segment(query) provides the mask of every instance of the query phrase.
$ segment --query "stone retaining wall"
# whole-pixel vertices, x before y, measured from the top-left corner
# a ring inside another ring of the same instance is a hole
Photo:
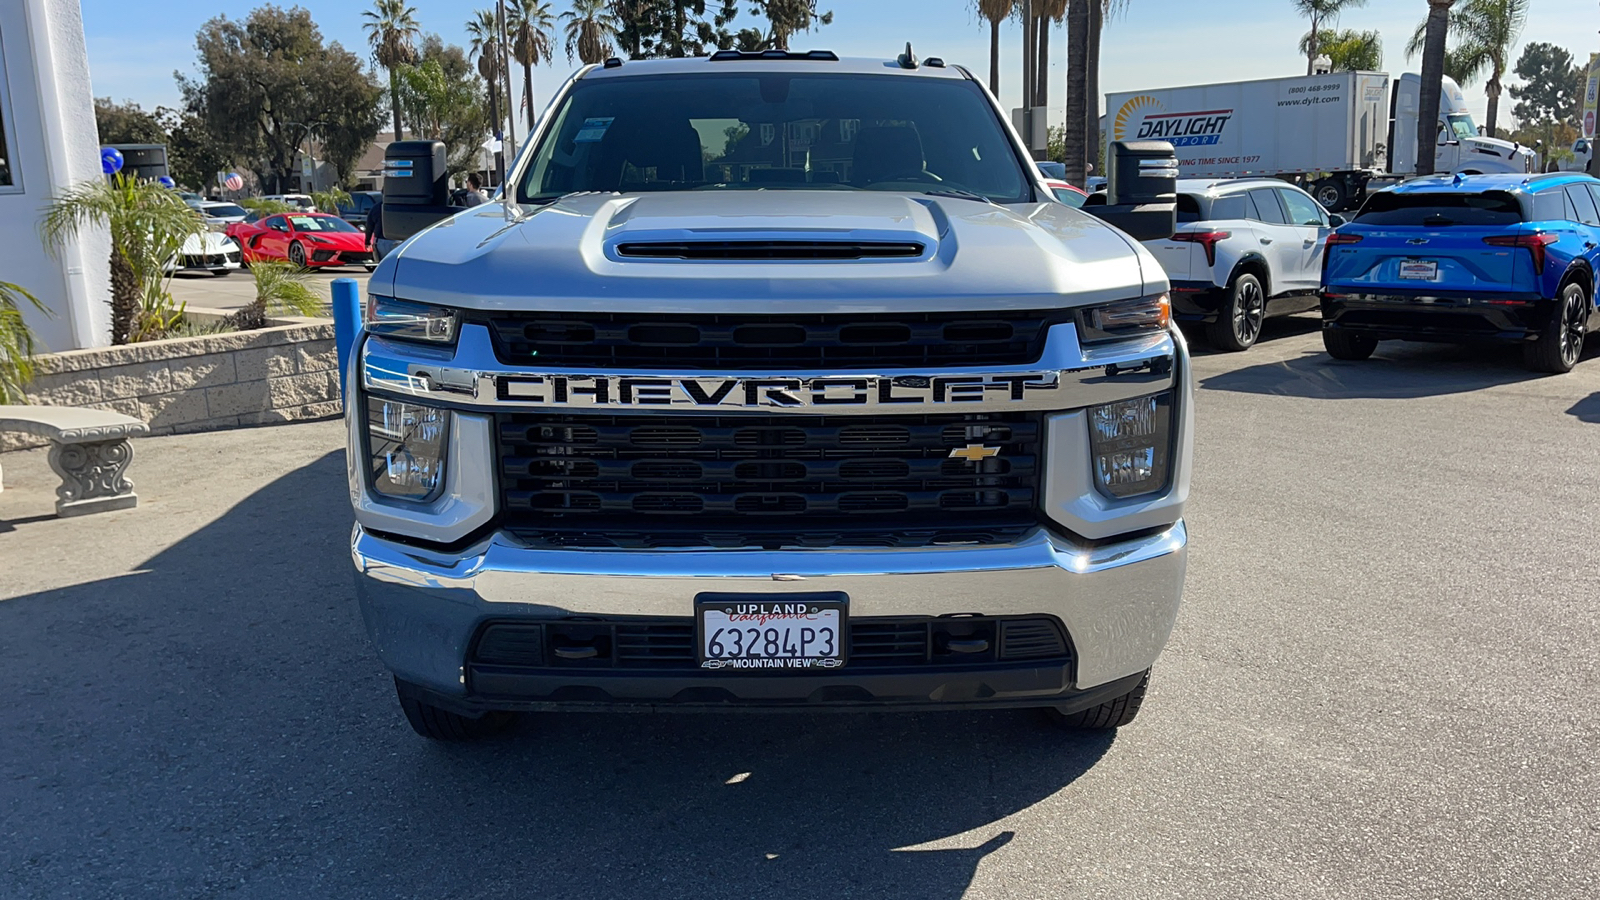
[[[71,405],[113,410],[144,420],[157,435],[326,418],[341,414],[334,327],[330,319],[284,318],[265,329],[42,355],[36,358],[35,379],[25,388],[30,403],[45,405]],[[27,435],[0,433],[0,451],[39,446],[45,442]],[[209,311],[190,309],[191,318],[204,319]]]

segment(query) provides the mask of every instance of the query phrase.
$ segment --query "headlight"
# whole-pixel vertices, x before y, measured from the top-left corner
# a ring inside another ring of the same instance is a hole
[[[457,311],[451,308],[396,300],[392,298],[369,295],[365,317],[365,326],[368,333],[388,337],[446,343],[455,341],[458,321]]]
[[[1170,321],[1170,298],[1166,293],[1087,308],[1080,313],[1080,342],[1089,343],[1161,331],[1166,329]]]
[[[369,397],[367,401],[368,450],[372,489],[377,493],[389,497],[419,501],[431,500],[438,494],[444,484],[445,446],[449,423],[449,411],[412,403]]]
[[[1102,492],[1116,498],[1125,498],[1158,491],[1166,486],[1170,467],[1173,394],[1169,392],[1090,408],[1088,413],[1095,483]]]

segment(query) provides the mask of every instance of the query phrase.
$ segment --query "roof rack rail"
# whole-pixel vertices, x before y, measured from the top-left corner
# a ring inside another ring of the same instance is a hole
[[[760,51],[743,51],[735,49],[722,49],[711,54],[709,60],[715,62],[728,61],[775,60],[840,61],[835,52],[827,50],[814,50],[803,52],[795,52],[778,49],[772,49]]]

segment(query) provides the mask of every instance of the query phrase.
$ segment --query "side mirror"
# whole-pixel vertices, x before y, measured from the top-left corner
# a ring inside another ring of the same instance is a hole
[[[1086,207],[1086,211],[1122,230],[1138,241],[1169,239],[1177,229],[1177,202],[1176,185],[1179,166],[1172,143],[1157,141],[1113,142],[1109,148],[1108,184],[1105,205]]]
[[[397,141],[388,146],[385,157],[383,197],[383,231],[386,239],[405,240],[434,223],[459,211],[447,206],[448,176],[445,145],[439,141]]]
[[[1344,216],[1336,214],[1329,214],[1329,227],[1334,228],[1340,227],[1348,223],[1348,221]]]

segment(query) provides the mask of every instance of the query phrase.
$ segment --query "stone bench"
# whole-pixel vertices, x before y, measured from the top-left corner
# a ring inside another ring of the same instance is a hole
[[[0,431],[17,431],[45,438],[51,442],[48,462],[63,481],[58,488],[57,515],[65,517],[134,507],[138,504],[132,482],[125,476],[134,454],[128,438],[149,433],[146,424],[134,418],[114,412],[78,407],[52,406],[0,406]]]

